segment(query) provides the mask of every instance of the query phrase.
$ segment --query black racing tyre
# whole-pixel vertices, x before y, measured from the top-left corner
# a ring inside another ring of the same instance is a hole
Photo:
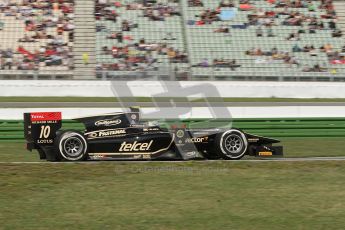
[[[80,132],[70,130],[72,131],[64,131],[62,132],[56,137],[55,146],[57,152],[61,157],[63,159],[69,161],[81,161],[86,159],[88,155],[87,153],[88,149],[87,146],[87,142],[84,136]]]
[[[46,154],[43,149],[39,148],[37,150],[39,154],[40,159],[43,160],[41,159],[46,159],[46,157],[47,159]]]
[[[215,147],[218,153],[223,159],[228,160],[236,160],[240,159],[244,156],[246,152],[248,147],[248,143],[246,138],[244,134],[240,131],[235,129],[231,130],[229,130],[225,132],[217,134],[216,138],[215,139]]]

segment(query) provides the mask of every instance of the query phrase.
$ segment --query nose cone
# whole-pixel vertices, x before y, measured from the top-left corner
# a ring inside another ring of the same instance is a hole
[[[246,133],[247,139],[250,140],[248,141],[253,140],[253,142],[255,142],[259,144],[271,144],[278,143],[281,141],[276,139],[260,136]]]

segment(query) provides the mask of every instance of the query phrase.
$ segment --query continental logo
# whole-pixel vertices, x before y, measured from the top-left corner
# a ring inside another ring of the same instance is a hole
[[[132,143],[123,142],[120,147],[119,151],[122,152],[136,152],[145,151],[149,151],[151,146],[153,142],[153,140],[149,141],[151,142],[138,142],[136,141]]]
[[[184,142],[189,143],[196,143],[207,142],[208,138],[209,137],[194,137],[192,138],[186,138],[186,141]]]
[[[115,130],[98,131],[96,131],[88,134],[89,139],[90,138],[94,138],[105,137],[114,136],[122,134],[126,134],[126,130],[122,129],[117,129]]]
[[[117,125],[121,123],[121,120],[119,119],[114,120],[110,119],[106,119],[104,120],[100,120],[95,122],[95,126],[112,126]]]

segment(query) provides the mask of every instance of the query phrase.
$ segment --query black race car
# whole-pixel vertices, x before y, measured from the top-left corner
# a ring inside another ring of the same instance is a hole
[[[157,125],[153,125],[139,122],[139,110],[132,108],[130,112],[109,114],[79,118],[74,120],[81,122],[85,125],[85,131],[82,132],[74,130],[60,130],[62,125],[61,112],[27,113],[24,114],[24,130],[28,150],[37,149],[41,159],[46,159],[49,161],[59,161],[64,160],[68,161],[97,160],[179,160],[202,159],[217,159],[234,160],[241,159],[244,155],[261,156],[283,155],[282,146],[272,146],[272,144],[280,142],[277,140],[250,134],[237,129],[188,129],[184,127],[179,127],[163,128]]]

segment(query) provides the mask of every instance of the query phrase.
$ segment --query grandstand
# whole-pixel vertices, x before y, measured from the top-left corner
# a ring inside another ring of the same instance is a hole
[[[10,1],[0,1],[0,35],[1,45],[0,49],[1,53],[1,68],[0,73],[3,78],[13,79],[17,78],[24,79],[36,77],[44,78],[53,76],[60,77],[72,76],[73,62],[73,42],[74,20],[74,0],[54,1],[40,1],[12,0]]]
[[[22,0],[1,3],[0,30],[2,57],[0,74],[3,78],[10,77],[25,78],[29,75],[42,78],[48,76],[81,79],[115,79],[124,80],[141,79],[188,80],[276,80],[293,81],[297,80],[340,81],[345,80],[345,44],[343,35],[345,26],[345,2],[332,0],[295,1],[281,0],[133,0],[78,0],[70,1],[60,0],[55,3],[43,0],[34,2]],[[52,63],[51,57],[37,58],[42,56],[41,47],[51,46],[52,42],[58,50],[57,61]],[[38,33],[27,28],[32,24],[39,24],[43,21],[46,27],[43,32],[51,37],[37,39],[32,37]],[[13,63],[11,68],[7,62],[6,49],[13,49]],[[37,8],[38,3],[45,5],[44,9]],[[23,68],[23,63],[29,63],[30,68]],[[58,34],[62,24],[64,30]]]

